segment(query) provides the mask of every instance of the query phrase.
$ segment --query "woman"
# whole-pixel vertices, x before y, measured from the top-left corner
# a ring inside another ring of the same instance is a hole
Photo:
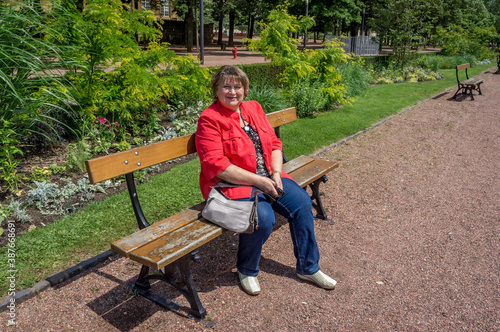
[[[255,200],[253,194],[257,188],[265,194],[259,194],[259,201],[257,209],[259,226],[252,234],[240,234],[237,261],[238,273],[243,290],[250,295],[260,294],[260,286],[257,279],[262,248],[272,231],[275,221],[274,210],[288,219],[294,248],[294,253],[297,260],[296,268],[297,276],[301,279],[310,281],[322,288],[331,289],[335,287],[336,281],[321,272],[318,264],[319,252],[314,233],[314,224],[311,200],[308,193],[292,180],[290,176],[282,171],[282,145],[268,121],[262,107],[255,101],[242,101],[248,95],[249,81],[243,70],[233,66],[222,66],[212,78],[211,85],[217,100],[202,113],[199,119],[196,135],[196,145],[201,164],[200,187],[205,200],[212,187],[221,180],[234,184],[249,185],[255,188],[245,186],[222,189],[229,198],[243,200]]]

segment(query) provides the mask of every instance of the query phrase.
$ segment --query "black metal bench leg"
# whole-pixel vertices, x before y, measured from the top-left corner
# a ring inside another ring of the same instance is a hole
[[[474,100],[473,91],[473,87],[469,87],[468,89],[469,93],[469,97],[470,96],[472,101]]]
[[[315,218],[324,220],[329,221],[332,226],[335,222],[334,220],[328,219],[326,212],[323,207],[323,205],[320,196],[319,188],[320,184],[325,182],[329,180],[328,179],[325,175],[308,185],[312,191],[311,199],[313,204],[313,208],[315,209],[317,213],[315,217]]]
[[[193,282],[190,265],[191,263],[191,258],[186,254],[179,262],[179,271],[181,275],[184,284],[186,288],[186,293],[184,294],[186,298],[190,304],[191,308],[190,313],[194,315],[199,318],[204,318],[207,314],[206,310],[202,305],[197,292],[194,281]]]
[[[160,280],[168,283],[176,288],[186,298],[190,305],[190,309],[189,314],[196,320],[204,319],[207,313],[200,300],[194,282],[192,278],[190,265],[192,260],[199,257],[196,250],[190,255],[186,255],[170,265],[160,270],[162,273],[149,273],[150,267],[143,265],[139,276],[137,280],[133,285],[133,289],[140,295],[157,304],[176,313],[180,314],[180,306],[173,301],[173,299],[163,294],[156,294],[150,290],[151,287],[150,280]]]
[[[462,94],[463,94],[463,88],[460,86],[459,86],[453,97],[450,99],[456,99],[457,95]],[[461,93],[459,92],[462,91]]]
[[[479,95],[482,95],[482,92],[480,87],[481,85],[481,83],[479,83],[477,87],[477,91],[479,92]]]
[[[149,273],[149,269],[151,269],[147,266],[143,265],[140,272],[139,276],[134,285],[134,287],[139,289],[142,290],[146,290],[150,289],[151,286],[147,277]]]

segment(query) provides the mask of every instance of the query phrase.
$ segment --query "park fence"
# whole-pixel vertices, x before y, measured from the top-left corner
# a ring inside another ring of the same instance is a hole
[[[329,36],[325,39],[330,40],[334,38],[338,40],[345,45],[343,46],[345,53],[351,53],[357,56],[370,56],[379,55],[379,37],[364,36],[344,37],[333,36]]]

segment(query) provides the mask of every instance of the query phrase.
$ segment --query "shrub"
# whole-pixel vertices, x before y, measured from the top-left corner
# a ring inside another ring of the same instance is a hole
[[[283,68],[279,66],[276,66],[270,63],[263,63],[259,64],[243,65],[238,65],[247,75],[249,79],[251,86],[267,86],[275,88],[279,88],[281,85],[279,78],[283,72]]]
[[[249,91],[247,98],[249,100],[254,100],[258,102],[263,108],[266,113],[269,113],[287,108],[289,106],[287,101],[283,94],[279,91],[273,88],[269,85],[260,85],[254,86],[253,84]]]
[[[473,66],[477,65],[477,60],[474,56],[470,55],[454,55],[456,56],[452,56],[442,57],[443,62],[442,63],[442,69],[455,69],[456,66],[461,64],[470,63],[472,67]]]
[[[407,82],[416,82],[441,79],[443,76],[441,73],[427,70],[419,66],[410,66],[403,69],[384,69],[374,73],[376,83],[387,84]]]
[[[50,36],[58,33],[47,25],[47,21],[42,9],[36,5],[30,6],[27,1],[17,1],[13,2],[2,2],[0,8],[0,119],[9,122],[9,127],[14,130],[18,139],[25,136],[31,132],[36,132],[48,136],[54,131],[53,124],[64,125],[64,122],[54,119],[51,113],[65,112],[74,102],[74,98],[68,91],[70,84],[63,78],[53,73],[57,70],[68,65],[68,58],[76,49],[70,46],[61,46],[54,42]],[[60,10],[60,21],[68,21],[68,13],[64,10]],[[54,3],[52,8],[59,8],[58,3]],[[79,62],[72,62],[76,67]]]
[[[356,61],[352,61],[347,64],[341,64],[338,68],[338,70],[342,76],[342,82],[346,87],[346,97],[354,97],[361,94],[369,85],[372,79],[372,76],[369,70],[365,69],[365,67],[360,57]]]
[[[416,65],[421,67],[427,69],[434,71],[437,71],[443,67],[444,60],[442,56],[434,55],[432,56],[422,56],[418,58],[415,62]]]
[[[328,104],[348,102],[344,95],[345,89],[341,82],[341,74],[335,69],[338,64],[347,62],[348,57],[338,41],[334,41],[325,44],[323,49],[299,51],[296,45],[298,41],[287,36],[298,31],[310,28],[313,24],[312,18],[299,18],[287,13],[287,3],[270,12],[267,23],[261,23],[263,28],[259,40],[248,40],[250,49],[259,51],[266,59],[270,59],[273,65],[284,68],[280,78],[283,87],[289,94],[296,90],[298,86],[304,87],[304,82],[317,82],[311,90],[321,88],[321,96],[327,95]]]
[[[308,79],[299,81],[293,86],[289,95],[291,102],[296,108],[298,117],[308,117],[319,111],[326,109],[329,104],[329,97],[324,88],[324,83],[317,80],[315,81]]]
[[[436,39],[443,41],[442,49],[440,54],[449,56],[462,55],[472,55],[481,60],[491,58],[492,54],[488,47],[489,43],[498,35],[494,27],[482,28],[476,26],[470,29],[465,30],[462,26],[451,26],[447,28],[438,28],[437,30]]]

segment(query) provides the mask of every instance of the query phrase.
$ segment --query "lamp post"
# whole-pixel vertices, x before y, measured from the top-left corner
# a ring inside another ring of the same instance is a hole
[[[307,30],[306,28],[304,35],[304,50],[306,49],[307,43]],[[304,16],[308,17],[308,0],[306,0],[306,15]]]

